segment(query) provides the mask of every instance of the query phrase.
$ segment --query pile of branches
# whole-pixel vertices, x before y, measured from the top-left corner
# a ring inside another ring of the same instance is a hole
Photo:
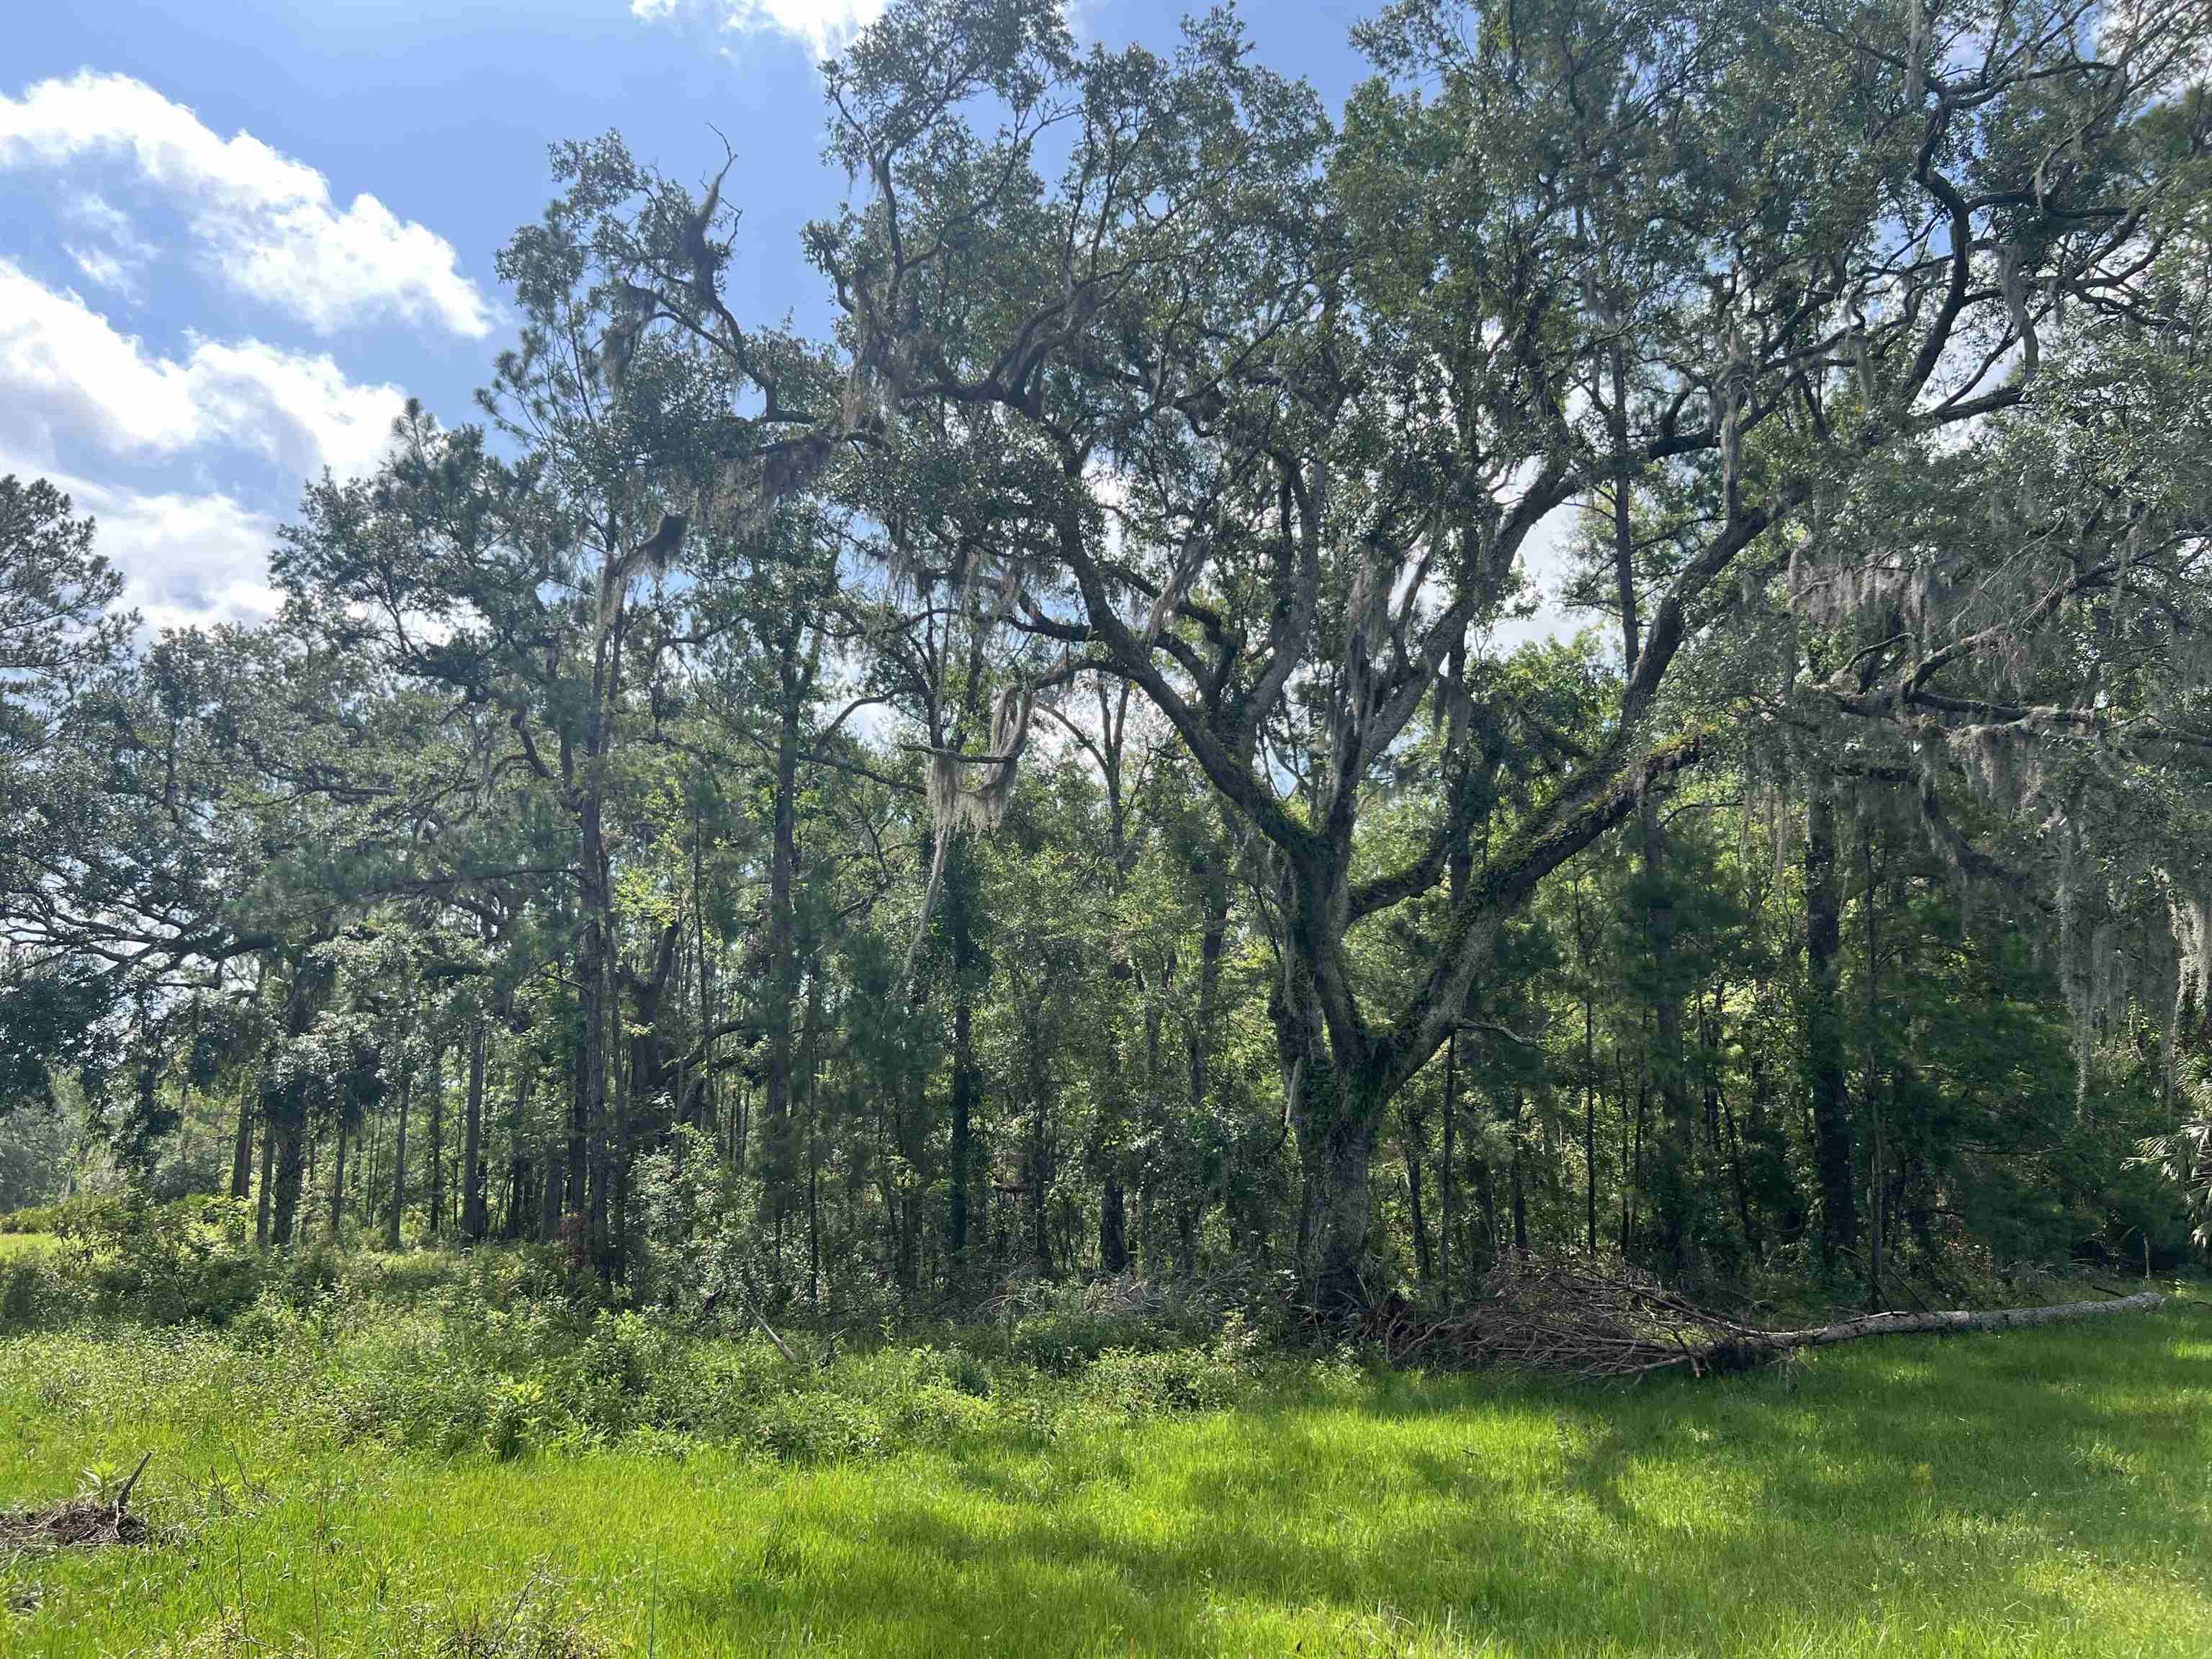
[[[1367,1333],[1397,1364],[1525,1370],[1591,1380],[1632,1379],[1659,1370],[1686,1370],[1696,1376],[1740,1371],[1770,1364],[1799,1350],[1881,1334],[2000,1329],[2154,1308],[2165,1299],[2155,1292],[2039,1308],[1876,1313],[1815,1326],[1777,1328],[1702,1307],[1648,1276],[1625,1270],[1605,1271],[1583,1261],[1531,1258],[1502,1264],[1489,1274],[1476,1301],[1447,1315],[1431,1317],[1395,1298],[1370,1313]]]
[[[128,1508],[131,1495],[151,1456],[150,1449],[112,1500],[87,1497],[43,1510],[17,1514],[0,1514],[0,1552],[139,1544],[149,1537],[148,1523]]]

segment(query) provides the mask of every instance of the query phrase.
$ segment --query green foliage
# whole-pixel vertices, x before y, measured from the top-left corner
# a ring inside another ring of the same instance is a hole
[[[242,1206],[214,1198],[152,1203],[136,1193],[81,1197],[64,1206],[57,1231],[101,1312],[125,1314],[155,1325],[200,1322],[220,1326],[252,1305],[270,1278],[271,1262],[252,1248],[252,1217]]]
[[[1086,1393],[1117,1410],[1133,1415],[1218,1409],[1230,1406],[1237,1396],[1244,1377],[1231,1358],[1212,1350],[1189,1349],[1137,1352],[1116,1349],[1102,1353],[1082,1376]]]
[[[371,1310],[340,1279],[337,1326],[250,1350],[234,1334],[112,1327],[0,1337],[0,1510],[67,1498],[88,1464],[124,1473],[155,1454],[133,1501],[165,1540],[157,1553],[88,1550],[0,1558],[0,1602],[9,1649],[81,1659],[111,1651],[549,1654],[646,1648],[672,1656],[777,1650],[800,1627],[816,1647],[878,1655],[958,1650],[1018,1607],[1024,1653],[1387,1652],[1438,1659],[1476,1650],[1633,1654],[1669,1628],[1729,1654],[1857,1653],[1996,1659],[2032,1652],[2195,1659],[2212,1617],[2212,1498],[2203,1479],[2209,1312],[2202,1301],[2087,1328],[1852,1345],[1778,1375],[1662,1382],[1620,1394],[1376,1371],[1349,1357],[1249,1364],[1219,1410],[1203,1351],[1153,1351],[1054,1379],[996,1361],[988,1401],[948,1389],[951,1353],[898,1347],[791,1370],[777,1357],[701,1338],[702,1376],[731,1376],[743,1398],[720,1428],[595,1433],[565,1419],[550,1384],[498,1367],[590,1339],[595,1317],[533,1321],[469,1346],[488,1310],[457,1282],[449,1328],[422,1304]],[[444,1373],[466,1373],[479,1411],[465,1436],[336,1439],[337,1408],[370,1373],[459,1402]]]
[[[1113,1374],[1134,1409],[1238,1307],[1290,1327],[1309,1304],[1462,1303],[1509,1253],[1576,1249],[1707,1288],[1881,1301],[2040,1263],[2181,1261],[2189,1217],[2134,1152],[2195,1182],[2203,1147],[2165,1090],[2206,988],[2208,362],[2202,70],[2188,6],[2154,0],[2079,42],[2002,16],[1542,0],[1519,9],[1399,0],[1355,33],[1372,70],[1340,108],[1261,63],[1232,10],[1192,18],[1174,49],[1084,50],[1048,0],[900,0],[825,69],[827,144],[861,185],[803,233],[836,324],[813,338],[752,318],[730,278],[742,169],[700,190],[605,137],[556,150],[560,197],[498,252],[521,326],[466,425],[410,404],[372,477],[313,482],[270,567],[285,608],[268,624],[138,637],[85,520],[49,485],[0,485],[0,1204],[129,1181],[60,1218],[96,1311],[225,1326],[270,1353],[347,1340],[365,1304],[419,1315],[404,1353],[454,1370],[414,1395],[396,1358],[358,1415],[410,1443],[749,1433],[699,1383],[849,1364],[852,1341],[945,1330],[960,1395],[1025,1411],[1023,1376]],[[1935,82],[1982,27],[2008,32],[1966,98]],[[276,1255],[248,1249],[243,1212],[167,1200],[253,1190]],[[496,1239],[530,1249],[451,1270],[436,1253]],[[331,1254],[374,1237],[422,1252],[370,1264]],[[15,1268],[24,1317],[48,1317],[43,1272]],[[1585,632],[1524,639],[1540,598]],[[757,1356],[760,1319],[790,1336],[799,1364]]]
[[[1110,1352],[1138,1353],[1204,1341],[1220,1325],[1224,1310],[1190,1287],[1126,1278],[1087,1284],[1052,1284],[1038,1280],[1002,1297],[993,1326],[1003,1320],[1002,1351],[1018,1362],[1060,1375],[1078,1372]]]
[[[24,1328],[58,1317],[68,1310],[72,1284],[48,1252],[0,1252],[0,1331]]]

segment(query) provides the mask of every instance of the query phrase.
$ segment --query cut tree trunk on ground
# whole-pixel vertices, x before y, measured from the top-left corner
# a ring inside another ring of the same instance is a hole
[[[1411,1310],[1400,1303],[1372,1332],[1398,1361],[1505,1366],[1592,1378],[1628,1378],[1678,1367],[1699,1376],[1759,1368],[1800,1351],[1881,1335],[2002,1330],[2154,1310],[2166,1299],[2156,1291],[2096,1301],[2024,1308],[1878,1313],[1818,1326],[1782,1328],[1751,1324],[1698,1307],[1650,1279],[1598,1274],[1569,1263],[1504,1266],[1490,1276],[1485,1298],[1462,1313],[1434,1322],[1407,1318]]]
[[[2160,1292],[2147,1291],[2113,1299],[2012,1309],[1875,1314],[1825,1326],[1766,1334],[1774,1345],[1797,1347],[1825,1346],[1875,1335],[1952,1331],[1982,1331],[2041,1325],[2098,1317],[2124,1311],[2146,1310],[2160,1305],[2166,1298]]]

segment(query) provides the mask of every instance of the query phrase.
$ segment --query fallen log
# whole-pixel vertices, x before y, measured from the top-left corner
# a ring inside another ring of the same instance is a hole
[[[1582,1263],[1529,1263],[1506,1266],[1490,1276],[1481,1301],[1447,1319],[1428,1322],[1395,1321],[1380,1336],[1401,1364],[1417,1360],[1541,1370],[1589,1378],[1628,1378],[1677,1367],[1698,1375],[1744,1370],[1776,1363],[1796,1352],[1882,1335],[2002,1330],[2155,1309],[2166,1297],[2154,1291],[2100,1301],[2021,1308],[1875,1313],[1815,1326],[1774,1328],[1702,1309],[1648,1278],[1595,1272]]]
[[[1767,1334],[1775,1345],[1794,1348],[1824,1346],[1876,1335],[1925,1332],[1993,1330],[2094,1318],[2124,1311],[2145,1310],[2159,1306],[2166,1298],[2157,1291],[2146,1291],[2112,1299],[2010,1309],[1874,1314],[1826,1325]]]
[[[1729,1334],[1711,1345],[1700,1365],[1692,1361],[1692,1369],[1733,1370],[1767,1363],[1799,1350],[1891,1334],[1988,1331],[2091,1319],[2120,1312],[2148,1310],[2160,1305],[2166,1298],[2154,1291],[2107,1300],[1995,1310],[1876,1313],[1820,1326],[1778,1330],[1732,1325]]]

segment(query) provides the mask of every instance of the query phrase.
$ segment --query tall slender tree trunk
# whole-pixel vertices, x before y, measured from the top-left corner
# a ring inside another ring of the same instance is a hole
[[[1619,1041],[1615,1040],[1615,1069],[1621,1085],[1617,1095],[1621,1103],[1618,1249],[1625,1261],[1630,1255],[1632,1237],[1632,1196],[1635,1187],[1635,1167],[1632,1124],[1640,1119],[1643,1107],[1641,1090],[1637,1091],[1634,1112],[1631,1111],[1627,1068],[1620,1054]]]
[[[240,1201],[250,1196],[254,1135],[253,1107],[257,1096],[255,1075],[250,1067],[242,1070],[228,1196]]]
[[[262,1138],[256,1224],[256,1244],[258,1249],[267,1249],[270,1241],[272,1204],[273,1137],[265,1124]]]
[[[769,908],[769,981],[763,1003],[766,1035],[761,1124],[765,1191],[771,1217],[781,1218],[791,1204],[797,1175],[792,1110],[795,1015],[800,989],[795,891],[798,752],[803,703],[797,687],[798,635],[795,629],[785,634],[779,671],[785,692],[780,714],[773,788]]]
[[[807,1173],[806,1202],[810,1266],[810,1306],[818,1308],[820,1262],[819,1156],[820,1072],[821,1038],[823,1024],[823,977],[818,960],[805,963],[807,991],[799,1054],[801,1076],[805,1085],[806,1114],[805,1132]]]
[[[483,1154],[483,1114],[486,1054],[485,1021],[480,1015],[472,1022],[464,1137],[464,1205],[461,1231],[470,1242],[481,1242],[489,1231],[485,1172]]]
[[[1747,1249],[1754,1261],[1763,1261],[1765,1255],[1762,1231],[1758,1224],[1750,1195],[1746,1164],[1747,1156],[1746,1142],[1738,1127],[1734,1113],[1723,1092],[1719,1097],[1729,1146],[1729,1155],[1740,1220]]]
[[[1049,1120],[1053,1091],[1048,1056],[1044,1050],[1042,1011],[1033,1016],[1024,1011],[1024,1078],[1031,1107],[1030,1137],[1025,1176],[1030,1200],[1030,1254],[1035,1270],[1041,1279],[1050,1279],[1054,1270],[1049,1228],[1049,1196],[1053,1176]]]
[[[395,1253],[403,1246],[403,1223],[407,1187],[407,1131],[414,1077],[411,1072],[402,1079],[395,1133],[392,1199],[386,1237],[387,1248]]]
[[[590,975],[597,970],[586,965],[596,962],[589,940],[581,936],[576,961],[579,990],[578,1015],[573,1033],[568,1126],[559,1180],[549,1180],[547,1193],[560,1202],[559,1217],[548,1239],[570,1232],[581,1248],[587,1237],[590,1146],[598,1097],[590,1081],[598,1050],[589,1034],[592,1016],[584,1004],[590,1000]]]
[[[953,1028],[947,1233],[949,1260],[956,1289],[965,1286],[970,1238],[970,1207],[974,1176],[973,1124],[981,1094],[981,1075],[973,1042],[973,1008],[981,988],[981,957],[976,928],[981,872],[970,836],[956,836],[949,852],[944,881],[944,913],[952,957]]]
[[[1403,1150],[1410,1217],[1415,1248],[1416,1268],[1419,1279],[1426,1284],[1432,1279],[1432,1261],[1429,1233],[1424,1212],[1422,1155],[1425,1139],[1425,1121],[1419,1108],[1416,1090],[1407,1089],[1404,1099],[1406,1132]]]
[[[1510,1122],[1513,1138],[1513,1148],[1509,1173],[1514,1249],[1516,1256],[1525,1259],[1529,1252],[1524,1171],[1525,1155],[1522,1140],[1523,1097],[1517,1087],[1513,1093]]]
[[[544,1161],[544,1177],[539,1190],[539,1206],[537,1224],[537,1238],[540,1243],[550,1243],[559,1240],[563,1217],[568,1213],[565,1188],[569,1164],[566,1158],[548,1157]]]
[[[1597,1083],[1594,1044],[1594,997],[1587,992],[1583,1000],[1585,1017],[1585,1038],[1583,1060],[1584,1126],[1584,1165],[1586,1199],[1586,1253],[1594,1260],[1597,1255],[1597,1212],[1595,1109]]]
[[[1674,983],[1674,908],[1662,829],[1656,800],[1647,796],[1639,805],[1639,848],[1645,893],[1644,941],[1653,986],[1650,1067],[1661,1104],[1660,1131],[1647,1146],[1649,1209],[1656,1267],[1676,1282],[1686,1279],[1692,1272],[1699,1194],[1693,1172],[1695,1117],[1687,1087],[1680,995]]]
[[[1808,1050],[1814,1158],[1822,1204],[1822,1252],[1825,1265],[1832,1271],[1835,1255],[1855,1249],[1856,1231],[1853,1151],[1846,1104],[1842,1028],[1837,998],[1841,939],[1841,894],[1836,863],[1832,783],[1817,770],[1808,781],[1805,882],[1807,896],[1806,951],[1808,974]]]
[[[1879,1024],[1880,962],[1877,940],[1878,891],[1874,856],[1875,836],[1870,824],[1862,839],[1864,893],[1866,1059],[1864,1085],[1865,1117],[1869,1131],[1869,1306],[1875,1311],[1882,1308],[1887,1212],[1881,1099],[1881,1058]]]
[[[1439,1173],[1443,1214],[1439,1238],[1439,1277],[1449,1291],[1452,1283],[1451,1254],[1458,1226],[1455,1206],[1455,1110],[1458,1091],[1457,1060],[1457,1032],[1448,1038],[1442,1108],[1442,1141]]]
[[[616,1269],[611,1231],[611,1161],[609,1138],[611,1128],[608,1085],[613,1006],[611,872],[602,830],[600,804],[594,791],[582,814],[583,880],[580,884],[584,914],[577,963],[581,1029],[574,1116],[572,1129],[568,1203],[580,1217],[585,1255],[603,1280],[612,1281]]]
[[[334,1244],[339,1240],[343,1218],[345,1193],[346,1158],[348,1143],[347,1125],[341,1116],[336,1124],[330,1212],[331,1237]]]
[[[442,1232],[445,1192],[443,1053],[442,1046],[434,1044],[426,1079],[429,1095],[428,1212],[427,1232],[434,1244]]]
[[[1203,871],[1203,902],[1196,1010],[1189,1042],[1189,1100],[1194,1113],[1204,1114],[1207,1110],[1211,1085],[1211,1066],[1229,915],[1230,894],[1226,850],[1209,844]]]
[[[275,1143],[273,1192],[268,1243],[281,1249],[293,1241],[305,1171],[305,1139],[307,1099],[307,1079],[296,1072],[281,1077],[272,1087],[265,1079],[263,1089],[264,1115],[269,1124],[269,1138]],[[303,951],[294,972],[287,999],[286,1034],[295,1043],[307,1032],[313,1010],[309,975],[322,975],[311,957]],[[264,1177],[264,1192],[271,1183]]]
[[[715,1055],[718,1040],[711,1035],[714,1025],[712,1012],[712,959],[708,949],[703,876],[703,852],[699,825],[695,817],[693,842],[693,908],[697,982],[699,1030],[708,1035],[701,1051],[701,1073],[697,1085],[700,1120],[711,1137],[719,1123]]]
[[[1107,1274],[1117,1274],[1126,1270],[1128,1264],[1126,1191],[1118,1179],[1109,1179],[1102,1190],[1099,1230],[1100,1270]]]
[[[529,1097],[536,1070],[535,1052],[526,1048],[517,1059],[515,1094],[508,1135],[508,1158],[510,1171],[510,1194],[502,1219],[501,1237],[511,1241],[523,1237],[526,1212],[536,1164],[526,1139]]]

